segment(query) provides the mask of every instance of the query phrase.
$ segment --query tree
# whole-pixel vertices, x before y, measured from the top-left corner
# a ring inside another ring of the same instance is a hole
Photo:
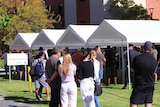
[[[47,10],[43,1],[44,0],[0,0],[0,15],[1,13],[0,20],[0,28],[2,28],[0,31],[0,35],[2,42],[3,40],[4,45],[8,45],[9,46],[11,44],[17,33],[22,32],[24,33],[33,32],[37,33],[38,32],[42,29],[48,29],[48,28],[52,29],[54,28],[54,24],[58,22],[56,21],[61,19],[53,19],[50,17],[52,13],[51,13]]]
[[[134,4],[136,3],[132,0],[113,0],[110,6],[110,10],[109,10],[111,13],[114,19],[129,20],[138,20],[142,19],[140,20],[145,20],[150,18],[150,15],[147,14],[147,10],[141,5]]]
[[[4,44],[3,39],[6,35],[10,35],[11,27],[10,28],[12,21],[12,17],[7,14],[6,3],[2,1],[0,1],[0,37],[1,42],[0,40],[0,46],[3,46]],[[10,39],[6,37],[6,41],[7,41]],[[1,7],[5,7],[3,8],[1,8]]]

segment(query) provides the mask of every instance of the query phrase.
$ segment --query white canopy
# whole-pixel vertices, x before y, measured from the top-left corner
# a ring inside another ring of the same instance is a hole
[[[75,48],[86,47],[86,42],[87,40],[97,28],[99,26],[95,25],[69,25],[66,29],[64,33],[57,42],[57,44],[56,45],[61,47],[63,48],[67,47],[71,48]]]
[[[117,46],[118,45],[124,45],[122,44],[126,43],[127,39],[124,35],[115,29],[114,26],[113,26],[110,24],[105,20],[103,21],[102,22],[94,33],[88,38],[87,43],[89,47],[92,47],[96,45],[104,46],[109,45]]]
[[[38,33],[18,33],[15,38],[11,45],[10,44],[10,49],[13,50],[18,50],[16,49],[21,50],[27,50],[31,48],[31,45],[35,38],[37,37]]]
[[[60,37],[61,37],[65,30],[63,29],[42,29],[37,37],[33,42],[31,47],[33,48],[31,49],[39,49],[37,48],[42,47],[46,49],[52,49],[55,44],[56,46],[56,43]]]
[[[160,44],[160,37],[159,39],[160,33],[160,21],[152,20],[104,20],[103,23],[107,23],[109,24],[119,32],[123,35],[126,36],[128,44],[129,43],[131,43],[135,45],[143,45],[146,41],[150,41],[155,43],[156,44]]]

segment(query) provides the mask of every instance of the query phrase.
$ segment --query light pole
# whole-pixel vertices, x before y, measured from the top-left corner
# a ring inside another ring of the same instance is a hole
[[[153,20],[153,14],[154,8],[149,8],[150,13],[151,17],[151,20]]]

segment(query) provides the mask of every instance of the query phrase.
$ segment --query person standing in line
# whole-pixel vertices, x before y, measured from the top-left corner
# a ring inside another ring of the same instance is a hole
[[[112,76],[113,76],[115,86],[117,83],[117,78],[116,63],[116,57],[115,59],[116,55],[115,57],[116,54],[114,50],[112,50],[114,49],[109,46],[107,46],[107,48],[105,52],[105,58],[107,59],[106,62],[106,73],[107,75],[106,74],[107,78],[108,85],[107,83],[108,87],[110,85]]]
[[[100,70],[100,63],[96,58],[96,51],[95,50],[91,50],[90,56],[90,60],[93,62],[94,66],[94,80],[95,84],[100,84],[99,72]],[[100,107],[100,102],[98,96],[94,95],[94,99],[96,106],[96,107]]]
[[[130,98],[130,107],[138,107],[139,104],[144,104],[145,106],[146,107],[152,107],[153,98],[154,88],[154,72],[156,65],[156,61],[154,57],[150,54],[152,46],[152,43],[150,41],[146,41],[144,45],[144,48],[145,52],[137,56],[133,59],[132,67],[135,73],[134,77],[134,81],[133,88]]]
[[[25,66],[23,65],[18,65],[19,69],[19,77],[21,81],[23,78],[23,76],[25,72]],[[22,54],[24,54],[24,51],[22,50],[19,52]],[[26,54],[26,53],[25,52],[25,54]]]
[[[151,53],[156,60],[157,60],[158,52],[155,46],[155,43],[152,43],[152,48]]]
[[[156,60],[157,61],[158,52],[157,49],[156,50],[155,43],[152,43],[152,50],[151,50],[151,53]],[[155,71],[155,73],[154,73],[154,82],[157,83],[157,78],[159,77],[157,76],[157,72]],[[158,62],[157,62],[158,63]]]
[[[36,95],[36,99],[37,97],[38,101],[42,101],[42,97],[40,93],[39,95],[39,91],[40,87],[43,88],[41,87],[45,87],[46,92],[47,96],[47,100],[51,99],[50,98],[50,96],[48,84],[45,80],[46,80],[45,72],[41,77],[37,76],[34,76],[33,78],[35,85],[36,90],[35,88]],[[45,57],[45,53],[43,52],[39,52],[38,55],[40,57],[36,57],[39,59],[35,59],[33,65],[34,66],[39,62],[37,61],[42,61],[44,68],[45,71],[46,62]]]
[[[58,67],[60,63],[59,58],[61,55],[61,49],[59,47],[55,46],[52,50],[51,55],[49,58],[48,60],[47,58],[46,68],[46,72],[45,72],[47,80],[46,78],[46,80],[49,84],[51,88],[51,100],[49,106],[50,107],[58,107],[59,104],[60,106],[60,93],[61,83],[61,79],[58,72]]]
[[[6,75],[6,79],[7,77],[7,72],[9,72],[9,66],[7,64],[7,54],[9,53],[7,49],[4,49],[4,51],[1,57],[2,60],[3,58],[4,64],[4,68]]]
[[[133,78],[134,73],[132,67],[132,63],[134,58],[138,55],[139,55],[138,51],[135,50],[133,46],[133,44],[129,44],[129,58],[130,64],[129,62],[130,67],[131,81],[132,83],[134,81]],[[128,67],[127,69],[128,65],[127,54],[127,52],[125,53],[126,55],[126,65],[125,76],[124,87],[123,85],[122,89],[126,89],[127,88],[128,78],[129,80],[128,75]]]
[[[72,58],[70,54],[65,54],[63,57],[63,63],[59,65],[58,69],[60,77],[61,77],[61,83],[60,98],[62,107],[77,107],[77,87],[74,77],[76,74],[76,66],[77,65],[73,64]]]
[[[100,67],[99,78],[102,80],[103,78],[103,71],[104,73],[103,69],[104,71],[103,66],[105,61],[106,63],[106,58],[104,56],[101,51],[101,48],[98,46],[96,46],[95,49],[97,55],[96,58],[100,63]],[[101,82],[102,82],[102,81],[101,81]]]
[[[80,50],[78,48],[75,53],[72,55],[74,63],[75,63],[78,68],[79,63],[82,62],[83,58],[83,56]]]
[[[89,58],[90,58],[89,54],[87,51],[85,55],[84,54],[84,59],[79,65],[77,71],[77,77],[80,84],[80,89],[83,101],[84,107],[95,107],[94,96],[94,78],[93,80],[94,76],[94,66],[92,62],[91,62]]]
[[[45,57],[43,58],[46,59],[46,53],[44,51],[43,47],[39,47],[39,48],[34,57],[32,58],[37,59],[40,57],[39,54],[39,53],[44,52]],[[43,86],[40,82],[40,86],[38,91],[40,98],[41,100],[42,98],[42,96]],[[36,94],[36,98],[39,99],[37,95]],[[48,98],[47,97],[47,99],[48,99]]]

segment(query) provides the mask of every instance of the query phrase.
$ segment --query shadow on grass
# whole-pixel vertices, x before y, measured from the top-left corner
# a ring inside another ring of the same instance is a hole
[[[102,86],[102,88],[106,88],[113,89],[121,89],[121,88],[113,86]]]
[[[16,102],[24,103],[31,104],[49,104],[49,101],[44,101],[46,100],[42,101],[38,101],[35,99],[33,99],[25,97],[11,96],[5,96],[6,97],[3,99],[7,100],[12,100]]]
[[[11,77],[12,80],[19,80],[19,74],[12,74]],[[0,78],[1,76],[4,80],[7,79],[5,80],[9,79],[9,75],[4,74],[0,74]]]

